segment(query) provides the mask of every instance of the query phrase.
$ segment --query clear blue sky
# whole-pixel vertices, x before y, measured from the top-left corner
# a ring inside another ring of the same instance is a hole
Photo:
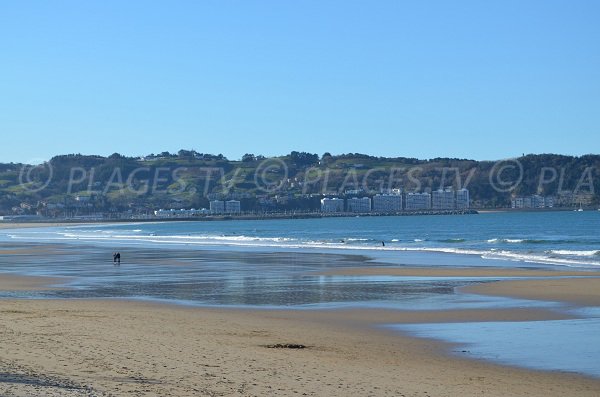
[[[0,2],[0,162],[27,162],[67,153],[140,155],[185,148],[239,159],[245,152],[267,155],[286,154],[293,150],[337,153],[358,152],[376,155],[428,158],[440,156],[495,159],[530,153],[582,154],[600,151],[600,1],[295,1],[46,1],[8,0]]]

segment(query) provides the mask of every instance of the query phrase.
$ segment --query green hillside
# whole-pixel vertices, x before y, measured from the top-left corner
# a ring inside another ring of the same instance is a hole
[[[536,194],[556,197],[556,206],[595,205],[599,204],[600,178],[600,155],[576,157],[551,154],[529,155],[501,162],[443,158],[424,160],[412,158],[386,158],[359,154],[319,155],[295,151],[285,156],[269,158],[246,153],[240,161],[227,160],[223,155],[203,154],[182,149],[177,154],[165,153],[136,158],[114,154],[108,157],[75,154],[56,156],[45,164],[34,166],[19,164],[0,164],[0,214],[12,213],[56,215],[71,211],[79,213],[120,212],[144,213],[159,208],[207,208],[209,200],[234,198],[242,201],[243,210],[254,211],[299,210],[313,210],[318,208],[320,198],[325,195],[349,196],[354,195],[372,195],[388,189],[401,189],[405,192],[431,191],[446,187],[467,188],[470,192],[472,205],[477,208],[498,208],[510,206],[511,198]]]

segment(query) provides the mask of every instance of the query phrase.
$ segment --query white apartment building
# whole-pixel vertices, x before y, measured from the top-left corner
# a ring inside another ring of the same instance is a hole
[[[225,213],[225,202],[220,200],[214,200],[210,201],[210,212],[214,214],[220,214]]]
[[[521,197],[517,197],[511,200],[511,207],[516,209],[525,208],[552,208],[554,205],[554,197],[548,196],[533,195],[531,196]]]
[[[424,210],[431,209],[431,195],[428,193],[406,193],[405,208],[407,210]]]
[[[545,202],[544,197],[543,197],[539,195],[533,195],[532,198],[532,208],[544,208],[545,206]]]
[[[456,208],[460,210],[461,209],[469,209],[470,207],[470,201],[469,192],[468,190],[463,188],[463,189],[458,190],[456,193]]]
[[[369,197],[365,197],[359,198],[355,197],[347,200],[348,212],[363,213],[371,211],[371,200]]]
[[[511,207],[514,208],[524,208],[524,198],[522,197],[516,197],[516,198],[511,200]]]
[[[339,198],[325,198],[321,199],[321,211],[324,212],[343,212],[344,210],[344,200]]]
[[[377,194],[372,198],[373,206],[373,210],[377,212],[396,212],[402,210],[402,196],[399,194]]]
[[[241,202],[237,200],[229,200],[225,202],[225,213],[231,214],[236,213],[240,213],[241,211]]]
[[[432,192],[432,208],[436,210],[446,210],[455,208],[455,201],[454,190],[450,189],[441,189]]]

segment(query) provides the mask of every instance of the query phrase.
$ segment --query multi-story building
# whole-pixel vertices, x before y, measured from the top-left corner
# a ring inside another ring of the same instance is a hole
[[[511,207],[514,208],[523,208],[524,206],[524,198],[522,197],[517,197],[511,200]]]
[[[344,210],[344,200],[339,198],[325,198],[321,199],[321,211],[324,212],[343,212]]]
[[[554,197],[550,196],[533,195],[531,196],[521,197],[517,197],[511,200],[511,207],[516,209],[529,208],[533,209],[540,208],[550,208],[554,207]]]
[[[359,198],[355,197],[347,200],[348,212],[363,213],[371,211],[371,200],[369,197],[365,197]]]
[[[451,189],[441,189],[432,192],[432,208],[438,210],[446,210],[455,208],[455,204],[454,191]]]
[[[456,208],[459,209],[467,209],[470,207],[470,203],[469,192],[468,190],[463,188],[463,189],[458,190],[456,193]]]
[[[225,213],[225,202],[220,200],[214,200],[210,201],[210,212],[214,214],[220,214]]]
[[[234,213],[240,213],[241,211],[241,202],[237,200],[227,200],[229,201],[225,201],[225,205],[224,207],[225,213],[231,214]]]
[[[539,195],[534,195],[532,196],[531,197],[531,208],[544,208],[545,206],[545,198]]]
[[[373,197],[372,201],[373,203],[373,210],[377,212],[396,212],[402,210],[402,196],[399,194],[378,194]]]
[[[407,210],[424,210],[431,209],[431,195],[428,193],[406,193],[405,208]]]

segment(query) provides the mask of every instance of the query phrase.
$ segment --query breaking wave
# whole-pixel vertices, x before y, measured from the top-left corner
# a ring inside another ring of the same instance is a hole
[[[577,240],[568,239],[562,240],[558,239],[554,240],[548,239],[529,239],[507,238],[493,238],[487,240],[486,239],[487,243],[496,244],[502,243],[511,244],[568,244],[577,244],[581,242]]]
[[[278,231],[269,236],[263,231],[248,231],[244,234],[227,233],[195,232],[188,233],[158,227],[150,224],[137,229],[101,228],[65,228],[43,232],[23,229],[18,232],[12,231],[5,236],[12,239],[34,241],[49,240],[95,242],[115,244],[144,244],[183,245],[203,247],[248,247],[267,248],[337,250],[351,250],[365,252],[423,252],[459,255],[473,255],[490,260],[503,260],[554,265],[589,267],[600,266],[600,249],[600,243],[591,240],[557,239],[486,238],[482,235],[478,241],[471,236],[442,239],[429,237],[415,238],[409,234],[400,236],[396,238],[384,237],[373,238],[373,232],[354,233],[329,230],[320,234],[309,231],[300,233]],[[278,232],[284,236],[276,236]]]

